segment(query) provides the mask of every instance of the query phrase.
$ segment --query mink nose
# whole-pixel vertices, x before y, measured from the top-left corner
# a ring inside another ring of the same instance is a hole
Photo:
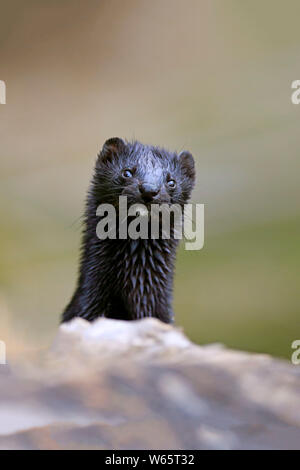
[[[159,189],[158,189],[154,186],[153,185],[144,183],[139,185],[139,189],[141,193],[142,197],[145,201],[150,201],[159,193]]]

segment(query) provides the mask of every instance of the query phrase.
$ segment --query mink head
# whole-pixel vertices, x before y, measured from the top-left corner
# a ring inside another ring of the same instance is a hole
[[[188,201],[195,182],[195,171],[194,160],[191,154],[185,151],[179,154],[173,153],[157,147],[143,145],[138,142],[128,143],[116,137],[106,141],[97,159],[93,183],[94,194],[97,198],[98,203],[109,203],[117,205],[119,196],[126,196],[129,204],[141,203],[146,205],[167,203],[168,204],[178,204],[182,205]]]

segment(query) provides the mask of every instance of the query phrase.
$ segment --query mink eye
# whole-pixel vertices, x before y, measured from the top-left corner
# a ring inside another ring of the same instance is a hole
[[[131,178],[133,175],[132,171],[128,169],[124,169],[122,173],[122,176],[125,178]]]
[[[168,187],[172,189],[174,189],[176,186],[176,181],[174,179],[170,179],[167,183]]]

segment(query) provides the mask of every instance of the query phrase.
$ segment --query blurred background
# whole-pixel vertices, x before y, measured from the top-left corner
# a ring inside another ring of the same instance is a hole
[[[58,326],[60,316],[74,289],[77,271],[83,206],[96,155],[105,140],[114,135],[178,150],[187,149],[194,154],[197,164],[197,184],[192,201],[205,204],[205,245],[202,251],[179,251],[175,287],[175,309],[177,322],[191,339],[199,343],[220,342],[232,347],[290,358],[292,341],[299,338],[300,188],[299,184],[300,108],[291,103],[291,82],[299,78],[300,5],[298,1],[246,0],[85,0],[1,0],[0,7],[0,79],[7,83],[7,105],[0,105],[0,339],[7,342],[7,355],[50,345]]]

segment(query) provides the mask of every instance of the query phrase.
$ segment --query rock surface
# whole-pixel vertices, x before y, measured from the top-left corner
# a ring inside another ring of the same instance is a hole
[[[190,342],[180,330],[152,319],[129,322],[101,319],[91,324],[78,319],[61,326],[52,348],[37,364],[21,368],[0,366],[1,397],[0,408],[0,449],[230,449],[300,449],[300,367],[266,356],[228,350],[219,345],[197,346]]]

